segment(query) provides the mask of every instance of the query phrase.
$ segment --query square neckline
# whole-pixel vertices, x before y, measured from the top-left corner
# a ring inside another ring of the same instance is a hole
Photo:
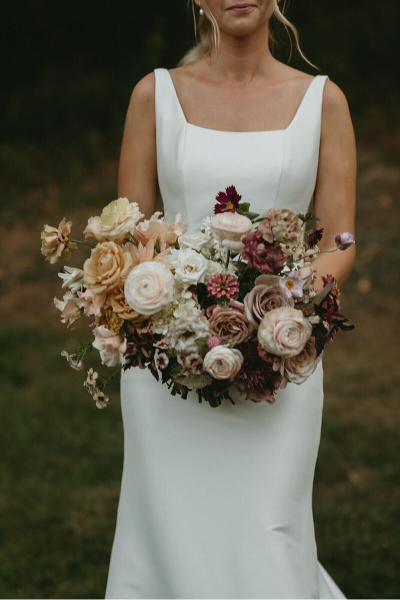
[[[163,69],[167,72],[170,83],[172,87],[173,93],[178,107],[186,127],[189,127],[207,132],[223,134],[249,135],[254,134],[258,135],[265,134],[287,133],[295,122],[315,82],[322,75],[315,75],[308,86],[305,92],[293,118],[287,127],[283,129],[268,130],[260,131],[236,131],[218,130],[204,127],[189,123],[186,118],[181,104],[169,69]]]

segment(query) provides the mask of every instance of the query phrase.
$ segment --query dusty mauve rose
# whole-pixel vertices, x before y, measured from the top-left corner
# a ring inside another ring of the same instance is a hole
[[[312,325],[304,316],[301,310],[290,307],[280,307],[266,313],[259,326],[258,333],[258,338],[261,345],[266,351],[285,358],[289,358],[298,355],[304,348],[306,343],[311,335],[312,329]]]
[[[294,212],[293,212],[288,209],[277,209],[273,208],[263,214],[262,216],[270,220],[270,226],[277,241],[284,243],[292,242],[302,239],[304,234],[301,228],[301,222]]]
[[[317,356],[317,351],[315,345],[315,338],[313,335],[307,342],[303,350],[299,355],[285,359],[282,369],[282,374],[285,382],[280,386],[285,387],[286,383],[289,382],[297,384],[300,384],[307,380],[315,370],[322,358],[322,353]]]
[[[161,262],[151,261],[142,263],[134,267],[130,272],[125,282],[124,291],[127,302],[132,309],[143,315],[152,315],[164,308],[172,301],[173,296],[174,278],[169,268]]]
[[[102,363],[103,364],[109,367],[113,367],[120,363],[124,363],[123,354],[126,348],[126,340],[121,340],[120,335],[110,331],[105,326],[101,325],[93,330],[93,334],[96,336],[92,346],[99,350]]]
[[[133,232],[135,226],[144,215],[140,211],[137,202],[131,202],[126,198],[119,198],[111,202],[105,207],[104,207],[99,219],[99,233],[111,241],[121,242],[128,232]]]
[[[239,250],[244,246],[241,242],[241,237],[253,231],[254,227],[250,219],[240,214],[229,212],[222,213],[219,213],[212,217],[209,223],[210,228],[214,237],[219,240],[222,246],[232,250]]]
[[[132,257],[128,252],[124,252],[120,246],[113,242],[109,241],[98,244],[95,248],[91,250],[91,256],[85,261],[83,266],[84,274],[84,283],[85,287],[89,288],[96,294],[108,293],[121,282],[120,280],[126,278],[132,266]]]
[[[230,348],[222,344],[211,349],[204,357],[203,369],[216,379],[221,380],[231,379],[237,374],[241,367],[243,362],[243,357],[239,350]]]
[[[244,304],[238,301],[230,301],[226,307],[220,305],[212,306],[207,309],[207,315],[209,319],[209,326],[212,334],[231,346],[235,346],[247,340],[251,335],[254,329],[250,323],[244,311]]]
[[[246,315],[250,323],[253,325],[254,329],[258,328],[260,322],[268,311],[284,306],[289,306],[294,307],[294,302],[293,298],[288,296],[281,286],[256,285],[244,298],[244,306]]]

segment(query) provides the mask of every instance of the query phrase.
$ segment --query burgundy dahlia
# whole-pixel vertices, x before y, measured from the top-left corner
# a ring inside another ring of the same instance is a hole
[[[219,192],[216,197],[217,203],[214,208],[214,213],[216,214],[226,212],[235,212],[239,205],[242,196],[238,194],[235,186],[228,186],[224,192]]]
[[[272,244],[264,240],[261,232],[257,230],[243,237],[241,242],[245,245],[240,251],[241,255],[247,262],[248,266],[253,267],[262,273],[269,273],[267,274],[279,273],[285,265],[285,258],[279,243],[275,239]]]
[[[318,242],[322,239],[324,229],[322,228],[317,228],[309,231],[306,239],[307,243],[310,248],[314,248]]]
[[[207,283],[207,287],[208,295],[213,296],[219,298],[225,297],[231,299],[236,299],[239,293],[239,283],[238,279],[234,276],[229,274],[224,273],[222,274],[217,274],[213,276],[209,279]]]

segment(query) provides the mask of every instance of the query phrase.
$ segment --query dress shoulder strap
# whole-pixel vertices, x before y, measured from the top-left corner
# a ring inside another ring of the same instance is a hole
[[[309,130],[310,125],[313,125],[320,129],[322,112],[323,93],[325,82],[330,78],[326,75],[317,75],[311,82],[291,123],[288,128],[288,131],[295,130],[297,135],[299,131],[304,131]]]
[[[169,71],[165,68],[157,68],[154,70],[155,76],[155,96],[156,114],[157,122],[161,122],[162,119],[173,120],[181,124],[185,122],[185,118],[177,96],[175,88]]]

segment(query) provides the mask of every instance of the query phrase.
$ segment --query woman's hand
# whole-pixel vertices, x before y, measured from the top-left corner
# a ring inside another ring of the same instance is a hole
[[[356,173],[357,169],[356,146],[353,126],[346,97],[336,84],[327,79],[325,84],[322,110],[321,141],[318,171],[314,201],[314,212],[320,219],[315,226],[324,228],[323,237],[318,246],[321,251],[336,249],[334,238],[337,233],[349,232],[356,238],[355,229]],[[320,292],[324,286],[321,277],[331,274],[336,278],[339,288],[343,285],[350,273],[355,259],[355,243],[349,248],[344,251],[331,252],[320,254],[313,264],[313,268],[317,270],[317,279],[315,283],[315,289]]]
[[[148,218],[155,212],[158,193],[157,163],[156,144],[155,91],[155,76],[153,71],[139,81],[133,90],[126,117],[119,164],[118,197],[128,197],[130,202],[137,202],[142,213]]]

